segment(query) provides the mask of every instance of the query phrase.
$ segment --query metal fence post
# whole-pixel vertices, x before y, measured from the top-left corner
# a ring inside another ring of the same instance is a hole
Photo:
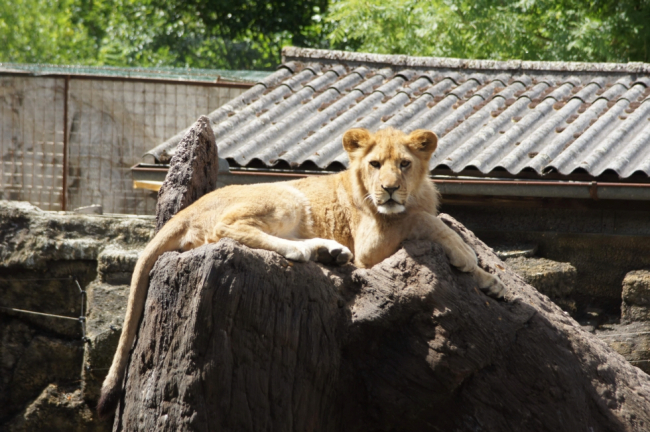
[[[67,199],[66,195],[67,189],[68,158],[68,142],[69,138],[67,124],[68,126],[68,112],[69,90],[70,75],[66,75],[64,82],[64,103],[63,136],[63,165],[62,182],[61,205],[61,210],[66,211]]]

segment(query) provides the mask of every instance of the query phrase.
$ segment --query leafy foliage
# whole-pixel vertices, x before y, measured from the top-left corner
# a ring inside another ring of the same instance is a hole
[[[149,65],[159,64],[234,69],[272,69],[279,63],[282,46],[292,44],[313,46],[323,39],[321,35],[320,13],[327,8],[327,0],[266,1],[244,0],[121,0],[131,2],[130,7],[140,11],[139,19],[133,19],[127,14],[120,15],[120,20],[114,20],[110,29],[119,36],[110,49],[115,53],[114,58],[125,56],[133,63]],[[120,49],[126,47],[129,51],[121,54]]]
[[[272,69],[279,63],[282,45],[321,46],[324,40],[322,15],[327,9],[327,0],[266,1],[239,0],[9,0],[0,3],[0,61],[18,62],[65,63],[123,66],[180,66],[233,69]]]
[[[7,0],[0,2],[0,61],[67,63],[74,62],[80,58],[93,56],[92,42],[88,40],[88,33],[86,28],[73,20],[74,0]]]
[[[0,3],[0,61],[11,62],[69,63],[123,66],[179,66],[233,69],[271,69],[279,63],[281,47],[287,45],[344,49],[384,53],[470,58],[581,61],[650,61],[650,0],[329,0],[92,0],[5,0]]]
[[[650,0],[644,0],[495,0],[341,0],[331,5],[328,19],[335,28],[330,34],[330,39],[334,45],[341,48],[382,53],[394,53],[429,56],[495,59],[514,59],[572,61],[650,61]]]

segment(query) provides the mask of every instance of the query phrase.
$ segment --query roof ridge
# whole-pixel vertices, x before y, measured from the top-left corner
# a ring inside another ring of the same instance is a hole
[[[271,71],[256,71],[176,67],[162,66],[158,67],[126,66],[105,66],[74,64],[61,65],[44,63],[22,63],[0,62],[0,74],[23,74],[31,76],[94,76],[98,78],[107,78],[160,79],[186,81],[229,82],[235,83],[254,84],[274,72]]]
[[[393,66],[418,67],[487,70],[547,71],[552,72],[590,72],[613,73],[639,73],[646,74],[650,73],[650,63],[637,62],[621,63],[599,63],[577,62],[509,60],[508,61],[463,59],[439,57],[422,57],[403,55],[378,54],[295,47],[284,47],[282,51],[283,62],[292,61],[304,61],[325,60],[345,62],[384,64]]]

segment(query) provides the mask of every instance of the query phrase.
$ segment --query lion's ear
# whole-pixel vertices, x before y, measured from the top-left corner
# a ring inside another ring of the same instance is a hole
[[[370,139],[370,133],[367,129],[359,128],[351,129],[346,132],[342,138],[343,146],[346,151],[351,157],[356,151],[366,146]]]
[[[422,129],[418,129],[410,133],[408,137],[409,143],[408,145],[415,151],[425,153],[428,157],[434,152],[437,147],[438,138],[437,138],[436,134],[430,131]]]

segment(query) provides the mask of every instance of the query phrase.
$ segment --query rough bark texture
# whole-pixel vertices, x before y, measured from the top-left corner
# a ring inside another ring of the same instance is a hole
[[[294,264],[274,253],[249,249],[227,239],[182,254],[171,252],[161,256],[153,271],[144,316],[128,369],[125,394],[115,418],[114,430],[225,431],[415,431],[647,431],[650,426],[650,377],[628,363],[596,337],[582,330],[566,313],[504,266],[492,251],[452,218],[441,216],[476,249],[482,266],[499,275],[507,286],[506,301],[496,301],[478,291],[471,277],[452,268],[440,246],[425,242],[408,242],[393,256],[369,270],[329,267],[314,263]]]
[[[158,193],[156,231],[160,229],[173,215],[191,204],[205,194],[214,190],[217,184],[218,164],[218,154],[214,134],[210,124],[210,120],[205,116],[201,116],[182,139],[174,156],[171,160],[169,170],[165,180]]]

